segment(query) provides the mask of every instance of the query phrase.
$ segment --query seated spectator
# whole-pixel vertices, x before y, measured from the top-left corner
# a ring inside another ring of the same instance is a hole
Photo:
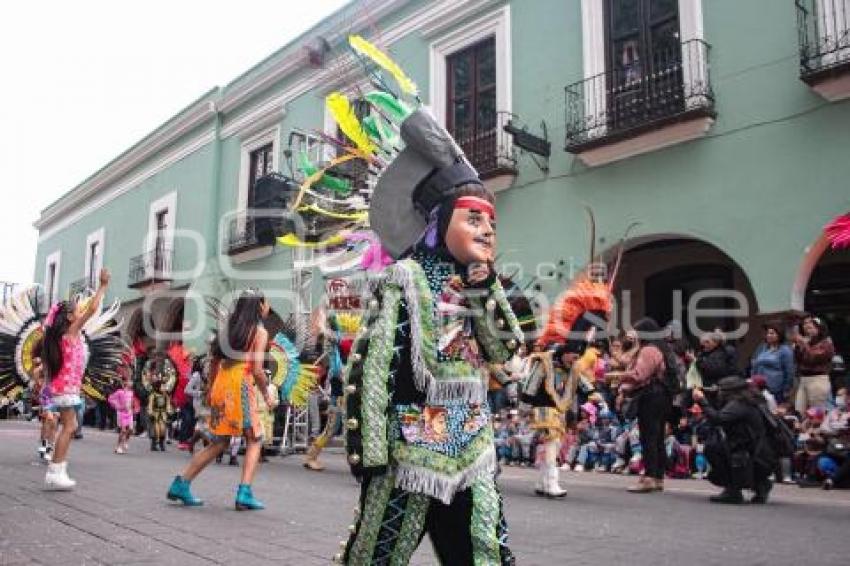
[[[642,449],[637,421],[633,420],[622,427],[622,431],[615,441],[615,446],[616,460],[611,469],[612,473],[622,473],[628,475],[637,475],[643,470],[642,459]]]
[[[500,464],[506,464],[510,458],[510,448],[508,444],[509,434],[507,428],[501,419],[499,417],[495,418],[493,423],[494,435],[494,442],[497,458]]]
[[[681,445],[678,441],[671,425],[668,422],[665,428],[665,447],[667,467],[666,472],[667,477],[681,479],[690,477],[689,447]]]
[[[694,472],[693,477],[696,479],[704,479],[708,472],[708,462],[705,456],[705,444],[710,432],[710,426],[703,413],[702,409],[698,404],[694,404],[689,411],[690,416],[689,421],[689,425],[691,432],[691,443],[693,464]]]
[[[829,412],[820,430],[825,438],[826,446],[817,463],[819,473],[824,479],[823,485],[824,489],[840,488],[845,489],[850,488],[850,408],[846,394],[846,390],[842,387],[836,396],[836,407]]]
[[[533,465],[535,437],[526,418],[520,418],[517,410],[514,409],[510,411],[511,421],[508,427],[508,432],[507,445],[510,450],[506,463],[518,465]]]
[[[596,453],[590,451],[591,445],[595,448],[598,437],[598,431],[595,425],[596,418],[595,409],[590,403],[586,403],[582,408],[582,417],[576,426],[578,438],[576,449],[570,459],[575,465],[573,469],[577,472],[582,472],[592,467],[595,462]],[[593,419],[591,422],[591,409],[592,407]]]
[[[595,464],[594,467],[595,471],[610,471],[615,461],[616,456],[615,451],[616,440],[620,433],[620,429],[613,414],[610,411],[606,410],[599,413],[598,421],[595,427],[596,431],[596,440],[586,448]]]
[[[802,422],[798,436],[798,449],[794,457],[794,469],[797,475],[797,485],[801,487],[817,487],[822,485],[823,476],[818,469],[818,461],[825,451],[827,444],[823,432],[825,413],[821,407],[811,407],[806,412],[806,417]]]

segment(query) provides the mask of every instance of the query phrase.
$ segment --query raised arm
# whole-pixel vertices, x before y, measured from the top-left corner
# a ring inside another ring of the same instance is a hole
[[[111,276],[108,270],[101,269],[99,279],[99,286],[95,294],[79,317],[69,326],[68,334],[79,334],[84,326],[99,309],[109,284]]]

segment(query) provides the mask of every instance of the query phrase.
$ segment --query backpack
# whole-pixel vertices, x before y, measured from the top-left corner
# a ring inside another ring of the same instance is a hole
[[[796,443],[794,435],[786,423],[771,413],[765,404],[759,404],[758,407],[765,425],[766,437],[768,444],[773,450],[777,457],[791,457],[795,452]]]
[[[667,364],[665,358],[665,369],[661,379],[661,382],[669,394],[674,397],[682,392],[682,380],[680,377],[680,368],[677,357],[677,364]]]

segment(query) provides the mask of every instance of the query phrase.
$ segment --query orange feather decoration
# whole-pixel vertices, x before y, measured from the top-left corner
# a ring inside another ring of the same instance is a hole
[[[546,323],[542,333],[537,343],[545,347],[554,344],[562,344],[566,342],[573,326],[587,311],[603,312],[610,316],[612,309],[612,295],[610,287],[606,282],[593,280],[584,272],[575,278],[569,288],[564,291],[556,300],[549,311]]]

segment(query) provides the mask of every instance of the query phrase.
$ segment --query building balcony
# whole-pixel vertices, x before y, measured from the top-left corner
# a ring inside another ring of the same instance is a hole
[[[71,282],[69,286],[69,298],[73,299],[75,296],[85,293],[89,289],[95,288],[91,284],[90,278],[82,278]]]
[[[850,97],[850,0],[795,0],[797,10],[800,60],[800,78],[826,100],[835,101]]]
[[[488,116],[479,111],[485,117],[479,118],[480,123],[478,128],[471,128],[456,127],[452,133],[455,139],[485,184],[495,191],[503,189],[510,185],[517,174],[517,160],[511,137],[504,129],[514,116],[510,113],[503,111],[492,113]]]
[[[129,263],[128,282],[128,288],[142,289],[172,282],[172,269],[173,251],[164,247],[160,247],[131,258]]]
[[[223,247],[227,255],[232,256],[253,250],[264,246],[264,244],[260,244],[257,238],[255,227],[255,218],[251,217],[235,217],[229,222],[227,231],[224,238]]]
[[[575,154],[588,166],[597,166],[705,136],[715,119],[714,96],[709,76],[708,58],[710,47],[705,41],[695,39],[682,43],[680,48],[665,55],[660,53],[653,57],[654,72],[645,72],[639,61],[623,68],[617,68],[566,86],[566,151]]]

